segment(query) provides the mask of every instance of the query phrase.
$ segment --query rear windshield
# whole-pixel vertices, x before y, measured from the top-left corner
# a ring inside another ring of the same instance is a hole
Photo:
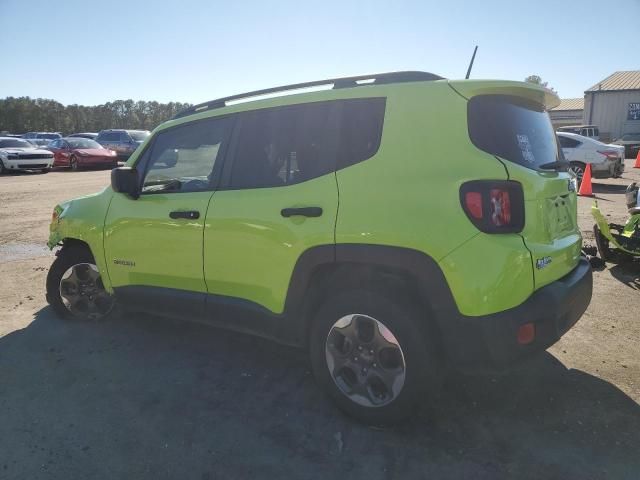
[[[474,145],[483,151],[531,169],[537,169],[542,165],[562,161],[559,151],[555,133],[547,113],[542,105],[517,97],[502,95],[484,95],[471,98],[468,104],[468,129],[470,138]]]

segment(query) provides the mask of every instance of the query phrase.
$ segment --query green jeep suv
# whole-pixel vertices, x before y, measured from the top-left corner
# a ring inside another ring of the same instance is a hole
[[[445,369],[500,370],[550,346],[580,318],[592,297],[592,273],[588,262],[582,257],[576,195],[546,110],[560,102],[552,92],[531,84],[505,81],[449,80],[425,72],[399,72],[305,83],[251,92],[196,105],[159,126],[123,166],[112,171],[111,186],[98,193],[55,206],[48,247],[61,246],[47,278],[47,299],[58,314],[75,319],[101,318],[118,305],[124,309],[192,319],[256,334],[308,349],[316,380],[343,410],[369,423],[390,423],[410,414],[413,408],[434,396]]]

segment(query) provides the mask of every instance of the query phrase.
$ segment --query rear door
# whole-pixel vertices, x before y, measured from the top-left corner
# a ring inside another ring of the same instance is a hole
[[[582,239],[577,223],[577,198],[569,175],[552,164],[562,161],[557,140],[548,115],[542,104],[527,96],[525,89],[522,96],[493,94],[476,96],[470,99],[468,107],[468,121],[470,138],[477,147],[494,155],[505,165],[510,179],[520,182],[523,186],[525,201],[525,226],[521,234],[525,244],[532,256],[535,286],[539,288],[554,281],[568,273],[576,266],[579,260]]]
[[[258,306],[275,313],[282,313],[294,266],[304,251],[319,245],[333,245],[338,199],[335,171],[336,160],[337,102],[319,102],[310,104],[264,109],[240,115],[234,143],[223,176],[223,184],[214,195],[207,214],[204,235],[204,274],[209,293],[207,308],[214,317],[223,298],[233,297],[246,305]]]

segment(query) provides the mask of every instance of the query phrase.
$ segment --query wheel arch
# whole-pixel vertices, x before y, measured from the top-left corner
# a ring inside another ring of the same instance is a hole
[[[288,317],[303,320],[295,323],[300,344],[306,345],[313,315],[323,300],[335,293],[346,289],[365,288],[382,293],[392,292],[401,298],[416,302],[420,309],[425,312],[425,332],[436,335],[439,348],[444,348],[442,324],[449,314],[457,312],[457,308],[443,273],[435,260],[425,253],[407,248],[365,244],[338,244],[312,248],[304,253],[297,263],[293,273],[285,306],[285,311]]]

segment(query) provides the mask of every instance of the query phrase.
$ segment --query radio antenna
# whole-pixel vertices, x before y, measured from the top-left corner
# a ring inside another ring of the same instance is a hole
[[[470,75],[473,65],[478,47],[477,44],[474,49],[472,57],[467,71],[465,79],[469,79]]]

